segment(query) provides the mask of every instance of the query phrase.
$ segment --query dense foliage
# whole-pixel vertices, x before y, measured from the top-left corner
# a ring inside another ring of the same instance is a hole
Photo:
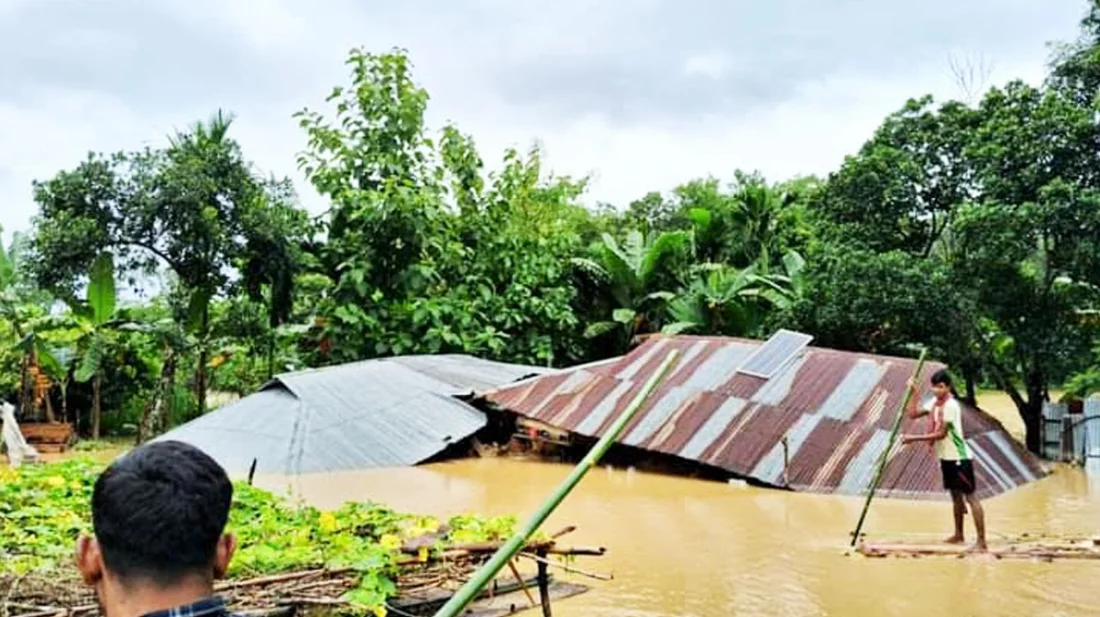
[[[1028,447],[1038,450],[1040,408],[1053,387],[1070,383],[1078,395],[1093,391],[1100,264],[1100,76],[1100,3],[1092,0],[1079,39],[1056,49],[1046,84],[1011,82],[966,102],[915,97],[887,117],[866,143],[825,178],[801,177],[777,183],[739,170],[728,184],[705,177],[616,206],[584,206],[585,180],[550,176],[543,171],[538,150],[505,152],[499,170],[489,174],[472,138],[453,126],[427,127],[428,93],[415,82],[407,54],[351,51],[347,78],[318,107],[295,114],[306,140],[298,162],[306,178],[331,206],[315,219],[298,207],[290,182],[258,177],[231,135],[231,119],[221,114],[169,139],[165,148],[91,157],[34,185],[40,210],[33,231],[0,257],[0,388],[29,415],[75,419],[85,434],[96,430],[87,412],[99,400],[105,431],[138,431],[142,438],[205,411],[207,389],[246,395],[277,371],[397,354],[464,353],[513,362],[560,366],[622,354],[646,334],[661,332],[765,337],[780,326],[815,334],[819,345],[901,355],[922,344],[955,369],[970,397],[983,384],[1008,391],[1028,427]],[[81,321],[79,312],[51,313],[54,298],[72,302],[106,252],[112,253],[119,291],[142,300],[117,303],[117,314],[106,321]]]
[[[269,492],[237,482],[228,530],[237,536],[239,549],[231,564],[229,577],[240,578],[322,567],[354,569],[360,576],[358,587],[348,593],[348,601],[366,608],[381,607],[394,592],[399,557],[405,541],[442,531],[433,545],[421,548],[420,561],[455,544],[506,540],[514,531],[515,521],[510,517],[482,518],[469,515],[452,516],[443,529],[438,518],[395,512],[378,504],[350,502],[336,511],[322,511],[312,507],[293,504]],[[60,463],[27,466],[14,470],[0,467],[0,574],[55,574],[71,567],[72,550],[80,533],[91,533],[90,503],[93,484],[102,467],[88,460],[73,460]]]

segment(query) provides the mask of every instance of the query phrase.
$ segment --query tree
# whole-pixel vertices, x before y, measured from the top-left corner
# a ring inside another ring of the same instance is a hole
[[[410,62],[401,50],[378,55],[355,50],[350,53],[351,85],[335,88],[328,100],[336,106],[332,119],[309,109],[297,115],[310,140],[298,162],[317,190],[332,200],[325,244],[317,248],[317,272],[333,283],[317,310],[323,324],[317,334],[323,363],[403,353],[471,353],[493,358],[542,364],[575,357],[577,320],[571,305],[574,295],[567,261],[579,251],[579,223],[584,212],[575,201],[585,184],[565,178],[543,178],[537,149],[524,156],[509,150],[500,173],[484,178],[481,159],[472,140],[451,125],[444,128],[438,141],[429,137],[424,122],[428,94],[413,81]]]
[[[163,319],[152,323],[138,323],[132,322],[121,325],[119,329],[144,334],[153,339],[156,347],[162,352],[159,375],[156,384],[148,400],[144,406],[138,426],[136,441],[138,445],[144,443],[166,428],[170,398],[175,386],[179,358],[194,343],[195,325],[188,332],[172,319]]]
[[[249,219],[246,226],[249,230],[241,256],[237,257],[237,268],[242,274],[242,282],[247,296],[254,302],[264,302],[267,319],[266,343],[267,379],[271,378],[275,371],[276,347],[279,329],[292,319],[296,279],[306,268],[305,242],[313,233],[313,225],[306,212],[294,205],[295,195],[289,181],[270,180],[260,198],[267,201],[266,207],[256,208],[248,212]]]
[[[236,142],[228,136],[233,117],[220,112],[210,119],[170,138],[168,148],[109,156],[92,155],[72,171],[62,171],[50,180],[35,183],[35,198],[41,209],[36,221],[35,251],[37,280],[46,288],[71,291],[97,254],[110,249],[119,259],[120,273],[130,274],[130,283],[137,286],[137,275],[167,267],[188,292],[191,316],[200,323],[201,336],[196,370],[196,393],[200,412],[205,410],[207,350],[204,342],[209,329],[209,302],[217,295],[231,291],[233,273],[258,276],[269,285],[274,278],[269,270],[248,269],[245,265],[258,261],[258,251],[271,245],[273,221],[294,220],[292,205],[281,195],[274,195],[253,175]],[[281,277],[280,296],[286,296],[285,284],[294,278]]]
[[[308,136],[308,150],[299,155],[299,166],[317,190],[333,201],[326,230],[327,240],[317,255],[321,272],[334,282],[330,295],[320,308],[324,324],[319,347],[334,360],[356,359],[381,354],[406,352],[416,344],[410,332],[391,340],[391,323],[401,318],[390,310],[423,294],[430,283],[420,262],[429,250],[448,248],[432,244],[442,228],[442,188],[429,160],[434,145],[424,134],[423,116],[429,95],[412,81],[410,64],[403,53],[376,55],[353,49],[348,59],[352,75],[351,88],[336,87],[325,102],[335,102],[336,118],[333,123],[317,111],[303,110],[295,115]]]
[[[0,242],[0,319],[8,323],[16,343],[11,349],[19,351],[19,379],[18,386],[21,412],[26,416],[44,402],[47,422],[53,422],[57,419],[45,395],[48,391],[48,377],[44,370],[56,375],[57,365],[41,335],[45,314],[45,296],[28,280],[25,254],[26,250],[26,238],[21,234],[15,234],[7,250]]]
[[[117,304],[117,292],[115,283],[113,255],[103,252],[93,263],[89,276],[86,297],[83,301],[69,300],[73,315],[78,321],[82,334],[78,342],[80,350],[80,361],[75,373],[75,379],[82,383],[92,381],[93,391],[91,418],[93,439],[99,439],[102,413],[101,402],[104,357],[112,345],[110,331],[118,325]]]
[[[742,270],[723,264],[702,264],[693,268],[698,272],[687,288],[680,291],[667,307],[672,321],[661,330],[668,335],[689,332],[701,334],[745,337],[759,334],[771,310],[790,306],[797,293],[795,280],[799,282],[804,261],[795,251],[786,256],[785,267],[789,275],[758,275],[756,264]]]
[[[1034,453],[1040,450],[1041,414],[1050,384],[1069,377],[1075,358],[1085,357],[1095,334],[1078,318],[1078,311],[1096,301],[1100,242],[1100,172],[1094,163],[1100,136],[1094,113],[1056,89],[1040,90],[1015,81],[1003,89],[990,90],[980,106],[981,120],[967,153],[973,160],[982,191],[981,201],[966,208],[955,229],[961,248],[955,264],[961,276],[969,280],[988,333],[979,339],[986,363],[998,385],[1012,397],[1027,428],[1027,445]]]
[[[1088,108],[1098,104],[1097,96],[1100,91],[1100,0],[1089,0],[1089,7],[1080,24],[1081,31],[1077,40],[1072,42],[1058,45],[1051,63],[1051,72],[1047,80],[1048,86],[1069,96],[1078,107]]]
[[[754,265],[763,272],[780,265],[780,257],[790,250],[801,250],[807,231],[801,218],[801,202],[811,190],[812,181],[771,186],[758,174],[748,174],[738,171],[728,193],[722,192],[714,179],[696,180],[680,186],[674,191],[680,207],[679,216],[690,223],[693,235],[695,257],[702,262],[726,263],[742,269]]]
[[[573,262],[580,270],[603,285],[615,303],[609,319],[589,325],[584,335],[591,338],[614,332],[621,348],[630,345],[636,334],[654,332],[660,326],[663,304],[676,296],[669,290],[671,262],[686,255],[689,245],[689,236],[684,232],[664,232],[646,237],[639,230],[627,233],[625,242],[621,245],[609,234],[604,235],[602,243],[596,249],[594,258],[576,258]]]
[[[826,186],[814,199],[813,207],[836,225],[832,235],[837,241],[859,244],[876,251],[902,250],[915,256],[929,257],[936,243],[951,223],[956,206],[974,198],[976,189],[970,160],[964,153],[977,121],[977,113],[959,102],[949,102],[935,108],[931,95],[908,101],[901,110],[890,115],[857,155],[847,157],[839,170],[829,176]]]

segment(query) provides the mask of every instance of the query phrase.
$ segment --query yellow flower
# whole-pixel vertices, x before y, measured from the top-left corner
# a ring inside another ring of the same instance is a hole
[[[439,520],[432,517],[423,517],[420,521],[420,526],[424,531],[426,533],[434,533],[438,531],[440,527],[440,523]]]
[[[52,488],[59,488],[64,487],[66,483],[64,478],[60,476],[54,476],[46,477],[45,483]]]
[[[388,550],[396,550],[402,546],[402,542],[400,538],[393,534],[385,534],[380,539],[380,544]]]
[[[429,549],[425,546],[420,546],[418,553],[418,560],[421,562],[427,562],[429,555]]]
[[[330,512],[325,512],[320,515],[319,524],[322,531],[326,533],[331,533],[337,528],[337,522],[335,516]]]
[[[373,609],[373,612],[376,617],[387,617],[387,608],[383,605],[379,605]]]

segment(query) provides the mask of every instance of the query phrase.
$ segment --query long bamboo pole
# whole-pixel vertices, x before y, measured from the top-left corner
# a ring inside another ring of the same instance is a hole
[[[859,539],[859,535],[865,520],[870,505],[878,486],[890,453],[893,447],[907,407],[914,391],[906,384],[906,394],[898,409],[897,415],[890,434],[887,445],[880,457],[875,474],[870,483],[867,497],[854,532],[853,532],[850,546],[855,547]],[[927,349],[922,349],[913,377],[914,380],[919,379],[925,360]]]
[[[641,391],[578,465],[547,500],[511,538],[494,554],[490,560],[435,613],[433,617],[455,617],[475,598],[478,593],[522,548],[528,539],[580,481],[583,476],[598,462],[622,432],[671,367],[679,352],[675,349],[670,351],[655,373],[646,383]]]

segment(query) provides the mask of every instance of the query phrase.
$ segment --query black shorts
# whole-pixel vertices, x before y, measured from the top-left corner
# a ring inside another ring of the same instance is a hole
[[[940,460],[944,487],[947,491],[955,491],[968,495],[974,492],[976,487],[975,478],[972,460],[962,460],[958,461],[944,460]]]

